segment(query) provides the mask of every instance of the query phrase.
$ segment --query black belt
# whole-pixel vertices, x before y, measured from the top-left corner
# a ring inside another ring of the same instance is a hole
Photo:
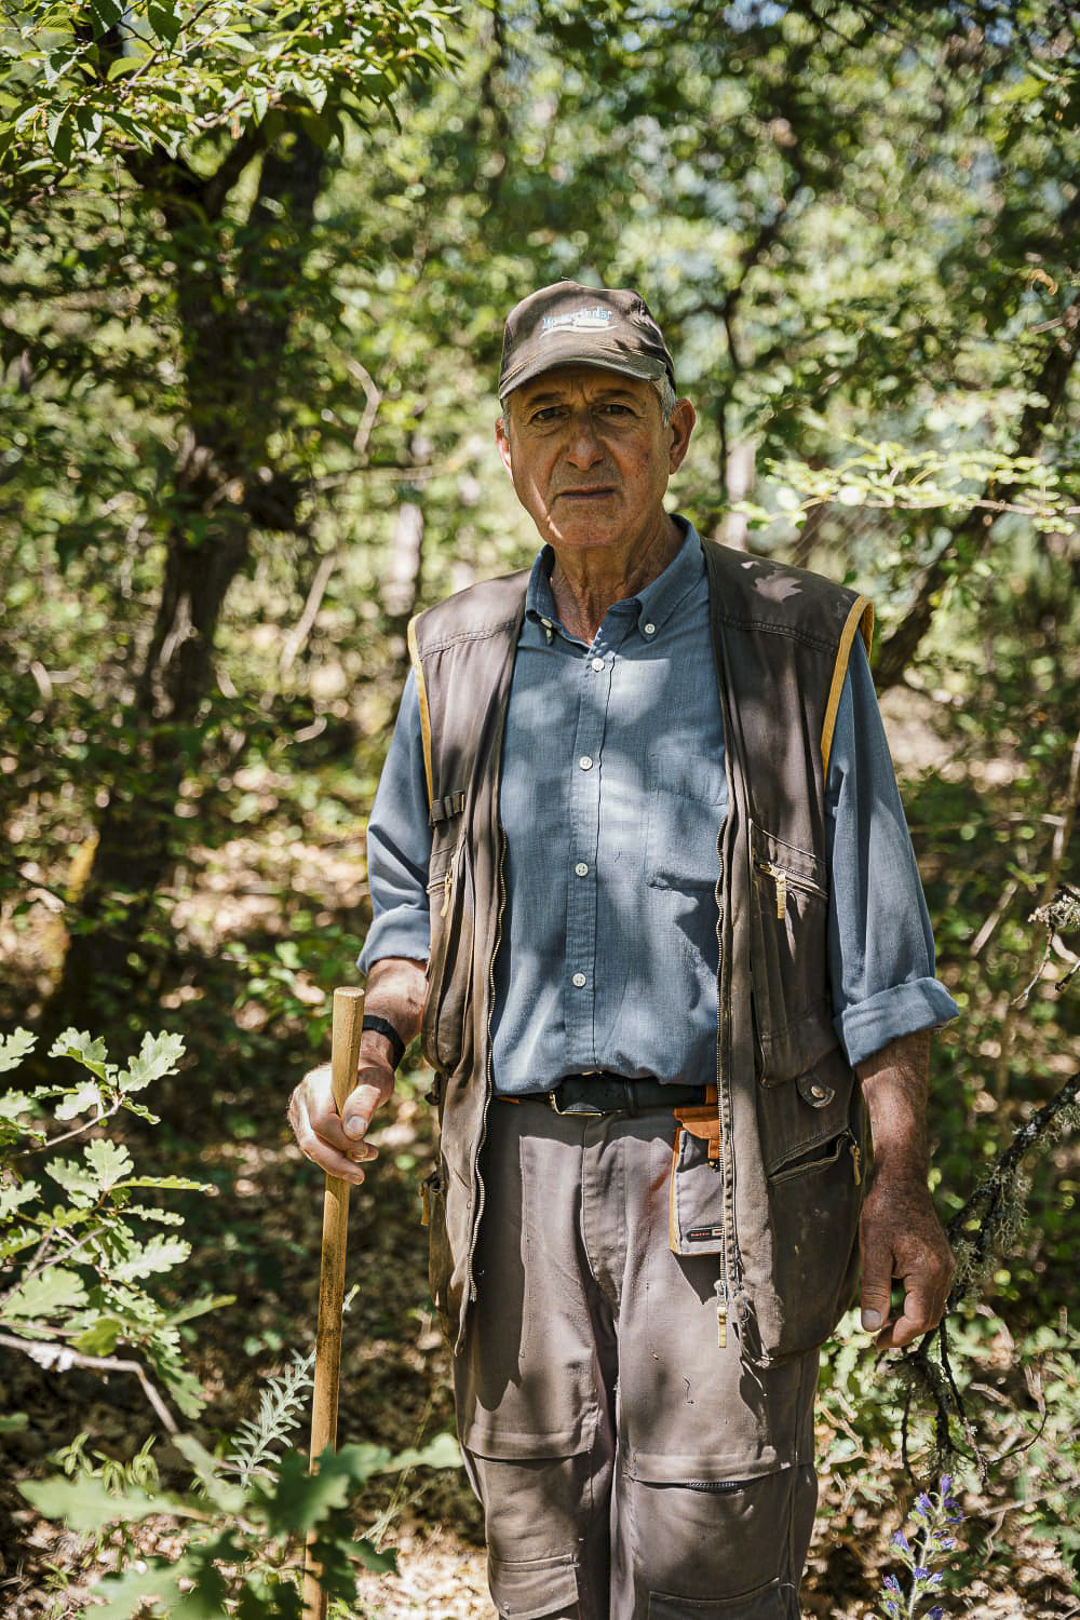
[[[556,1087],[544,1094],[534,1094],[530,1099],[506,1097],[502,1100],[518,1101],[546,1099],[553,1110],[560,1115],[586,1115],[595,1116],[618,1112],[635,1115],[644,1110],[705,1103],[707,1087],[669,1084],[653,1079],[628,1079],[602,1070],[565,1077]]]

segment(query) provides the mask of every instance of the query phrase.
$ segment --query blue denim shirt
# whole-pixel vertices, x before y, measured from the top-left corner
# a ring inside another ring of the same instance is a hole
[[[552,553],[545,547],[531,571],[510,696],[498,802],[507,841],[506,904],[495,974],[492,1070],[497,1091],[515,1094],[547,1089],[567,1074],[592,1069],[690,1084],[706,1083],[715,1069],[718,836],[727,808],[723,734],[709,632],[707,580],[699,536],[689,524],[683,546],[666,570],[638,594],[611,607],[589,647],[560,626],[549,584]],[[857,637],[841,699],[827,780],[830,975],[837,1034],[853,1064],[897,1036],[944,1023],[958,1010],[936,977],[929,921],[863,645]],[[360,959],[362,970],[386,955],[426,960],[429,943],[427,873],[430,839],[416,688],[410,674],[368,828],[369,880],[375,917]]]

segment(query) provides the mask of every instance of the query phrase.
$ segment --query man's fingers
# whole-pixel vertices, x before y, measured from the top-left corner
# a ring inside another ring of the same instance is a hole
[[[358,1164],[376,1158],[377,1150],[363,1140],[376,1108],[392,1091],[392,1075],[382,1073],[377,1066],[367,1065],[360,1072],[360,1082],[346,1101],[344,1120],[338,1113],[334,1103],[330,1065],[324,1065],[309,1073],[293,1093],[289,1108],[289,1120],[302,1154],[327,1173],[358,1184],[365,1178]]]

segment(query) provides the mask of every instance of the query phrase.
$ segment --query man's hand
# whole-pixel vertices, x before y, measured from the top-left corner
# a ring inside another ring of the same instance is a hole
[[[862,1266],[862,1326],[875,1334],[879,1349],[902,1348],[936,1326],[943,1315],[953,1271],[953,1257],[927,1190],[926,1104],[929,1061],[929,1033],[919,1032],[893,1041],[857,1067],[870,1117],[874,1168],[860,1223]],[[904,1302],[895,1318],[890,1312],[894,1279],[904,1288]]]
[[[365,1179],[361,1164],[377,1157],[377,1150],[365,1141],[375,1111],[391,1097],[394,1087],[391,1042],[381,1033],[369,1029],[362,1033],[357,1081],[339,1117],[334,1101],[329,1063],[310,1071],[296,1088],[289,1101],[288,1118],[302,1153],[327,1173],[357,1185]],[[387,1019],[407,1045],[419,1030],[425,987],[425,963],[403,958],[385,958],[374,963],[368,976],[364,1011]]]
[[[376,1110],[393,1093],[394,1077],[388,1060],[379,1061],[362,1056],[356,1086],[346,1101],[343,1114],[339,1116],[334,1103],[330,1064],[324,1064],[308,1073],[294,1091],[289,1104],[288,1117],[302,1153],[329,1174],[358,1185],[365,1179],[360,1164],[377,1157],[377,1150],[364,1140]]]
[[[925,1184],[875,1174],[865,1202],[860,1225],[862,1264],[861,1308],[863,1329],[876,1333],[876,1345],[883,1350],[904,1347],[937,1325],[943,1314],[953,1271],[953,1257]],[[891,1298],[894,1278],[904,1287],[903,1305],[896,1317],[891,1317]]]

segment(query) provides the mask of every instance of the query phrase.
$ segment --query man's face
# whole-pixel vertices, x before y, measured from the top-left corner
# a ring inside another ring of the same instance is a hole
[[[500,422],[495,425],[499,449],[520,501],[533,519],[543,539],[564,554],[610,546],[629,556],[637,544],[648,544],[664,520],[663,499],[669,477],[683,461],[695,415],[688,401],[679,401],[670,424],[662,424],[658,391],[649,383],[588,365],[576,364],[547,371],[513,391],[508,398],[510,436]]]

